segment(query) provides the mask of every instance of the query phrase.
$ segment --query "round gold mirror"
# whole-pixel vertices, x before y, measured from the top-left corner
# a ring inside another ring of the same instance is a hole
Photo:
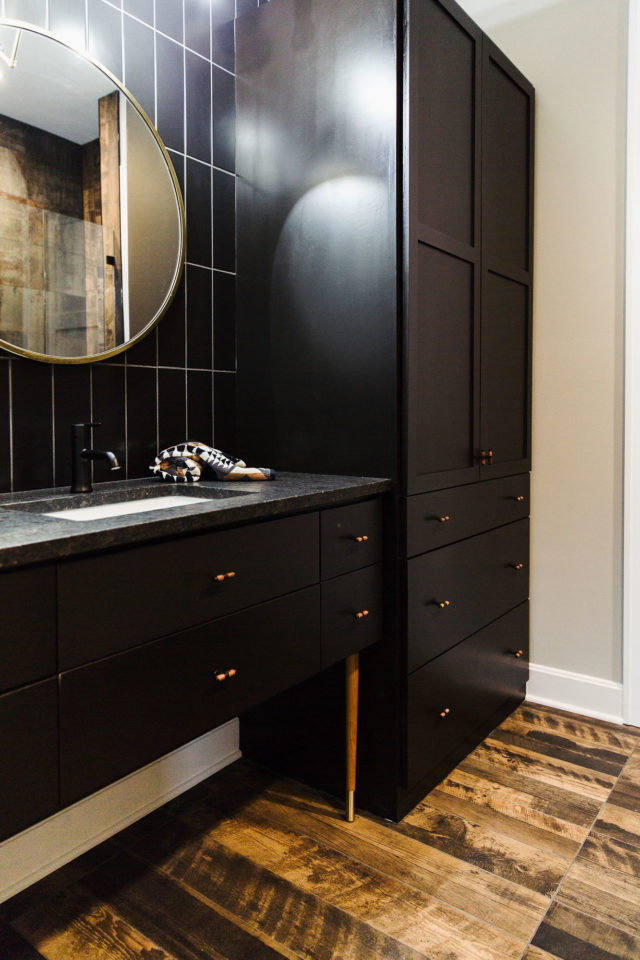
[[[20,22],[0,19],[0,347],[21,355],[48,362],[79,363],[102,359],[123,351],[146,335],[166,310],[179,281],[183,265],[185,227],[183,205],[175,172],[160,138],[136,100],[104,67],[46,32]]]

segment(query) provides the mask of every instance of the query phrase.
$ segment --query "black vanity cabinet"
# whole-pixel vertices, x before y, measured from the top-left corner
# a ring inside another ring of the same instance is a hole
[[[396,495],[389,540],[396,564],[383,586],[395,609],[383,642],[362,657],[359,797],[363,805],[393,819],[401,816],[524,697],[528,648],[528,535],[530,450],[534,98],[531,85],[453,0],[273,0],[237,20],[238,126],[253,135],[238,138],[238,442],[256,460],[291,469],[392,476]],[[277,756],[258,737],[257,724],[244,736],[247,748],[297,774],[283,747]],[[300,718],[304,707],[286,698],[269,720],[287,730],[283,715]],[[323,758],[313,769],[306,756],[299,775],[328,787]],[[328,694],[319,679],[306,686],[304,700],[322,705]]]

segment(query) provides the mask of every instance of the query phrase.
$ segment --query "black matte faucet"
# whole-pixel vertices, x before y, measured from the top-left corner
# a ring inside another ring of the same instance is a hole
[[[91,460],[106,459],[111,463],[111,471],[120,469],[119,463],[115,454],[111,451],[95,450],[90,448],[92,428],[102,425],[98,422],[72,424],[71,431],[72,455],[72,479],[71,492],[77,493],[84,492],[91,492],[92,488],[91,479]]]

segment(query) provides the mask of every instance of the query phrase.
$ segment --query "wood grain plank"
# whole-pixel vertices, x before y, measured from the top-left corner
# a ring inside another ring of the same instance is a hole
[[[558,857],[506,836],[492,829],[475,825],[462,817],[443,813],[425,803],[419,803],[394,829],[427,845],[434,847],[547,897],[552,897],[568,867],[569,859]]]
[[[491,734],[492,739],[514,746],[523,748],[534,753],[549,757],[605,774],[615,778],[619,775],[627,759],[626,755],[598,748],[580,749],[565,738],[556,737],[556,742],[551,742],[549,737],[536,736],[536,730],[514,724],[511,728],[503,724]]]
[[[572,764],[539,755],[529,750],[514,746],[509,746],[489,737],[471,753],[470,757],[522,773],[550,785],[558,786],[567,791],[577,793],[602,802],[607,799],[615,783],[615,777],[605,774],[590,771]]]
[[[592,834],[587,839],[581,850],[581,857],[591,861],[607,872],[616,871],[633,876],[640,876],[640,851],[635,847],[620,841],[603,838]]]
[[[625,766],[609,798],[609,802],[633,811],[640,811],[640,750],[636,750]]]
[[[562,736],[588,741],[593,744],[606,744],[614,748],[623,750],[629,754],[637,747],[640,739],[640,729],[626,725],[621,725],[593,718],[586,717],[542,705],[525,702],[518,707],[511,716],[558,733]]]
[[[640,878],[622,874],[609,870],[605,874],[598,865],[579,857],[571,867],[558,892],[557,901],[588,914],[636,936],[640,936]]]
[[[66,890],[48,901],[47,910],[37,905],[14,920],[12,926],[48,960],[115,960],[183,960],[178,956],[165,952],[98,900],[75,888]]]
[[[593,827],[592,835],[622,842],[631,846],[640,847],[640,812],[629,810],[608,802],[603,808]]]
[[[574,736],[569,737],[538,723],[526,722],[517,710],[501,723],[497,730],[505,730],[528,738],[536,743],[559,747],[593,757],[624,765],[632,751],[628,749],[604,743],[594,743],[590,740]]]
[[[522,959],[523,960],[558,960],[557,956],[549,953],[546,951],[534,946],[529,946]]]
[[[356,921],[434,960],[451,960],[458,956],[467,960],[520,958],[524,945],[523,941],[508,935],[429,896],[372,870],[334,850],[279,826],[255,827],[240,809],[226,819],[210,808],[189,812],[189,818],[201,829],[203,846],[196,856],[197,863],[206,865],[214,856],[208,852],[212,843],[218,857],[221,846],[228,853],[243,857],[252,867],[267,870],[290,885],[292,889],[337,908],[352,921]],[[185,862],[184,857],[164,867],[172,871],[186,871],[182,877],[190,884],[193,850]]]
[[[515,790],[531,798],[531,806],[538,810],[588,831],[601,807],[601,802],[577,794],[538,780],[501,765],[481,760],[472,754],[458,765],[456,773],[462,772],[487,780],[492,784],[498,784],[510,790]]]
[[[562,960],[637,960],[640,955],[640,940],[632,935],[576,910],[559,903],[553,903],[547,916],[533,938],[532,945],[548,952]]]
[[[282,780],[275,783],[260,795],[243,804],[243,816],[256,826],[276,825],[300,833],[361,863],[369,870],[378,872],[432,896],[512,935],[525,940],[530,938],[548,906],[548,897],[521,887],[411,838],[400,835],[387,824],[370,817],[358,817],[352,825],[345,822],[342,814],[324,798],[291,781]],[[216,797],[217,804],[227,804],[226,810],[232,815],[234,799],[230,799],[228,780]]]
[[[297,886],[274,871],[262,867],[253,860],[251,854],[237,853],[209,837],[195,838],[184,824],[177,822],[162,835],[148,835],[136,844],[136,853],[217,909],[224,911],[230,919],[240,918],[247,929],[252,929],[305,960],[332,960],[336,956],[348,960],[421,960],[424,954],[348,914],[336,906]]]
[[[561,857],[573,858],[586,834],[586,830],[531,808],[526,795],[456,770],[425,798],[430,805],[444,812],[461,815],[477,825],[490,827],[512,838],[529,844]]]

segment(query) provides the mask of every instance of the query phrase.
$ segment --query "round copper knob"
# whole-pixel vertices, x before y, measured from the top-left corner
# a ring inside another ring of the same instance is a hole
[[[438,602],[438,606],[442,609],[449,607],[452,603],[448,600],[445,600],[441,602]]]
[[[520,658],[524,655],[524,651],[521,649],[517,651],[514,653],[515,658]]]
[[[516,571],[522,570],[524,567],[524,563],[522,562],[516,562],[518,563],[513,563],[512,566]]]
[[[449,709],[448,707],[443,709],[439,714],[441,718],[446,718],[450,713],[450,707]]]
[[[446,522],[450,521],[451,519],[450,515],[443,515],[438,517],[439,522],[443,523]]]
[[[366,535],[361,535],[363,536],[358,536],[354,537],[354,540],[359,543],[363,543],[368,541],[368,536]]]
[[[229,669],[229,670],[216,673],[215,677],[218,682],[222,682],[229,678],[231,678],[235,676],[238,671],[234,668]]]
[[[358,619],[362,619],[368,616],[369,615],[369,611],[365,609],[364,610],[356,612],[354,616]]]
[[[514,496],[512,499],[517,502],[521,502],[525,500],[525,496],[523,495],[517,495],[519,496]]]
[[[214,581],[219,582],[225,581],[227,579],[233,579],[237,574],[233,571],[229,571],[229,572],[216,575],[213,577]]]

